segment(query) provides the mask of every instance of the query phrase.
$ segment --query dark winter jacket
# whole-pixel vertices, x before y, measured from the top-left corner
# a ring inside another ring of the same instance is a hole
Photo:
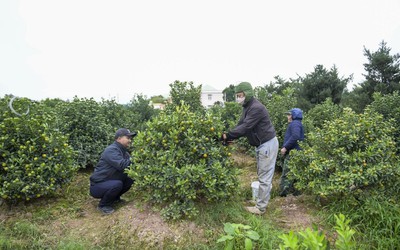
[[[242,115],[236,127],[230,131],[227,135],[227,139],[230,140],[236,139],[243,136],[246,136],[250,145],[255,146],[259,146],[264,143],[272,139],[276,136],[276,133],[272,123],[271,122],[268,111],[264,105],[256,99],[253,96],[248,102],[243,105],[243,110]]]
[[[303,141],[304,139],[304,129],[302,123],[302,117],[303,119],[302,111],[296,108],[291,110],[292,118],[292,122],[290,122],[285,133],[283,145],[282,147],[286,148],[287,151],[286,154],[289,154],[290,150],[295,149],[299,150],[301,149],[299,145],[298,144],[299,141]]]
[[[115,142],[108,146],[103,152],[97,165],[94,170],[93,174],[90,177],[90,181],[93,183],[97,183],[102,182],[108,180],[124,180],[128,176],[124,173],[124,169],[128,167],[131,163],[130,158],[130,154],[124,146],[119,143],[115,141]]]

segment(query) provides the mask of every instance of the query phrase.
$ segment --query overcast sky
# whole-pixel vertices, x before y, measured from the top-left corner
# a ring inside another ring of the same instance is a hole
[[[225,0],[204,0],[200,1],[180,0],[150,0],[146,1],[126,0],[103,1],[99,0],[0,0],[0,98],[7,94],[38,100],[49,98],[71,99],[75,96],[88,98],[93,97],[97,100],[114,98],[121,103],[126,103],[137,93],[149,97],[160,94],[167,95],[170,89],[169,84],[175,81],[192,81],[196,85],[209,85],[221,90],[232,84],[247,80],[254,86],[263,86],[274,80],[274,76],[278,75],[285,79],[295,78],[312,72],[318,63],[329,69],[335,64],[342,77],[354,76],[353,85],[363,80],[363,63],[368,62],[362,52],[364,47],[375,52],[383,39],[392,50],[392,54],[400,52],[400,0],[339,0],[331,1],[317,0],[247,1]]]

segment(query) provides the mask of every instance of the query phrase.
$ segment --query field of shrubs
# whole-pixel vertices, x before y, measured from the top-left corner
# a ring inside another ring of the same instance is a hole
[[[88,194],[80,191],[79,182],[86,178],[95,165],[103,149],[112,142],[115,131],[122,126],[138,132],[131,149],[133,163],[126,173],[135,180],[131,196],[140,206],[152,209],[171,225],[190,222],[202,228],[201,233],[204,240],[200,242],[188,237],[185,241],[170,241],[156,246],[143,242],[139,233],[135,231],[133,236],[113,228],[108,229],[115,236],[93,244],[83,243],[75,237],[68,242],[46,241],[43,233],[32,224],[24,224],[15,216],[0,216],[0,249],[50,249],[124,249],[128,238],[135,237],[137,246],[147,249],[267,249],[400,249],[400,167],[398,154],[400,150],[400,97],[397,92],[387,95],[374,94],[374,101],[360,113],[338,105],[328,99],[305,112],[303,123],[306,131],[306,139],[301,145],[303,150],[291,153],[290,177],[296,179],[296,186],[315,208],[312,212],[320,218],[319,224],[309,228],[285,229],[274,224],[271,214],[261,217],[245,214],[240,205],[251,198],[249,183],[243,184],[241,178],[243,171],[232,158],[240,152],[252,157],[252,149],[241,139],[233,146],[223,146],[220,140],[221,133],[234,126],[241,113],[241,107],[232,101],[206,109],[189,94],[198,93],[191,84],[175,82],[171,94],[178,86],[184,90],[163,110],[154,110],[145,96],[135,95],[130,103],[123,105],[111,100],[96,101],[92,99],[76,97],[72,100],[49,99],[36,101],[21,97],[5,96],[0,99],[0,205],[1,211],[23,210],[37,206],[43,208],[43,204],[66,202],[73,205],[88,199]],[[278,139],[282,143],[287,121],[284,112],[294,107],[296,101],[292,90],[288,88],[280,94],[265,96],[259,91],[257,97],[267,106],[278,134]],[[280,175],[281,159],[277,159],[276,176]],[[57,213],[43,219],[48,222],[57,219]],[[74,215],[79,214],[79,209],[74,209]],[[34,215],[42,213],[35,210]]]

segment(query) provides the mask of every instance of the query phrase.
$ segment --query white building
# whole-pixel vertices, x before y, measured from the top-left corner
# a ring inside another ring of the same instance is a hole
[[[213,106],[216,102],[218,102],[222,105],[224,102],[224,100],[222,90],[218,90],[208,85],[204,85],[202,86],[201,97],[201,102],[204,107],[209,108]]]

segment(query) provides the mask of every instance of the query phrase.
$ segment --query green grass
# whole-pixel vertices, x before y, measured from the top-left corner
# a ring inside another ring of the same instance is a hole
[[[394,200],[383,196],[379,197],[371,196],[361,200],[339,200],[321,210],[320,214],[325,220],[328,225],[333,225],[334,221],[333,214],[342,213],[353,222],[349,225],[357,231],[356,238],[359,249],[400,249],[400,204]]]

